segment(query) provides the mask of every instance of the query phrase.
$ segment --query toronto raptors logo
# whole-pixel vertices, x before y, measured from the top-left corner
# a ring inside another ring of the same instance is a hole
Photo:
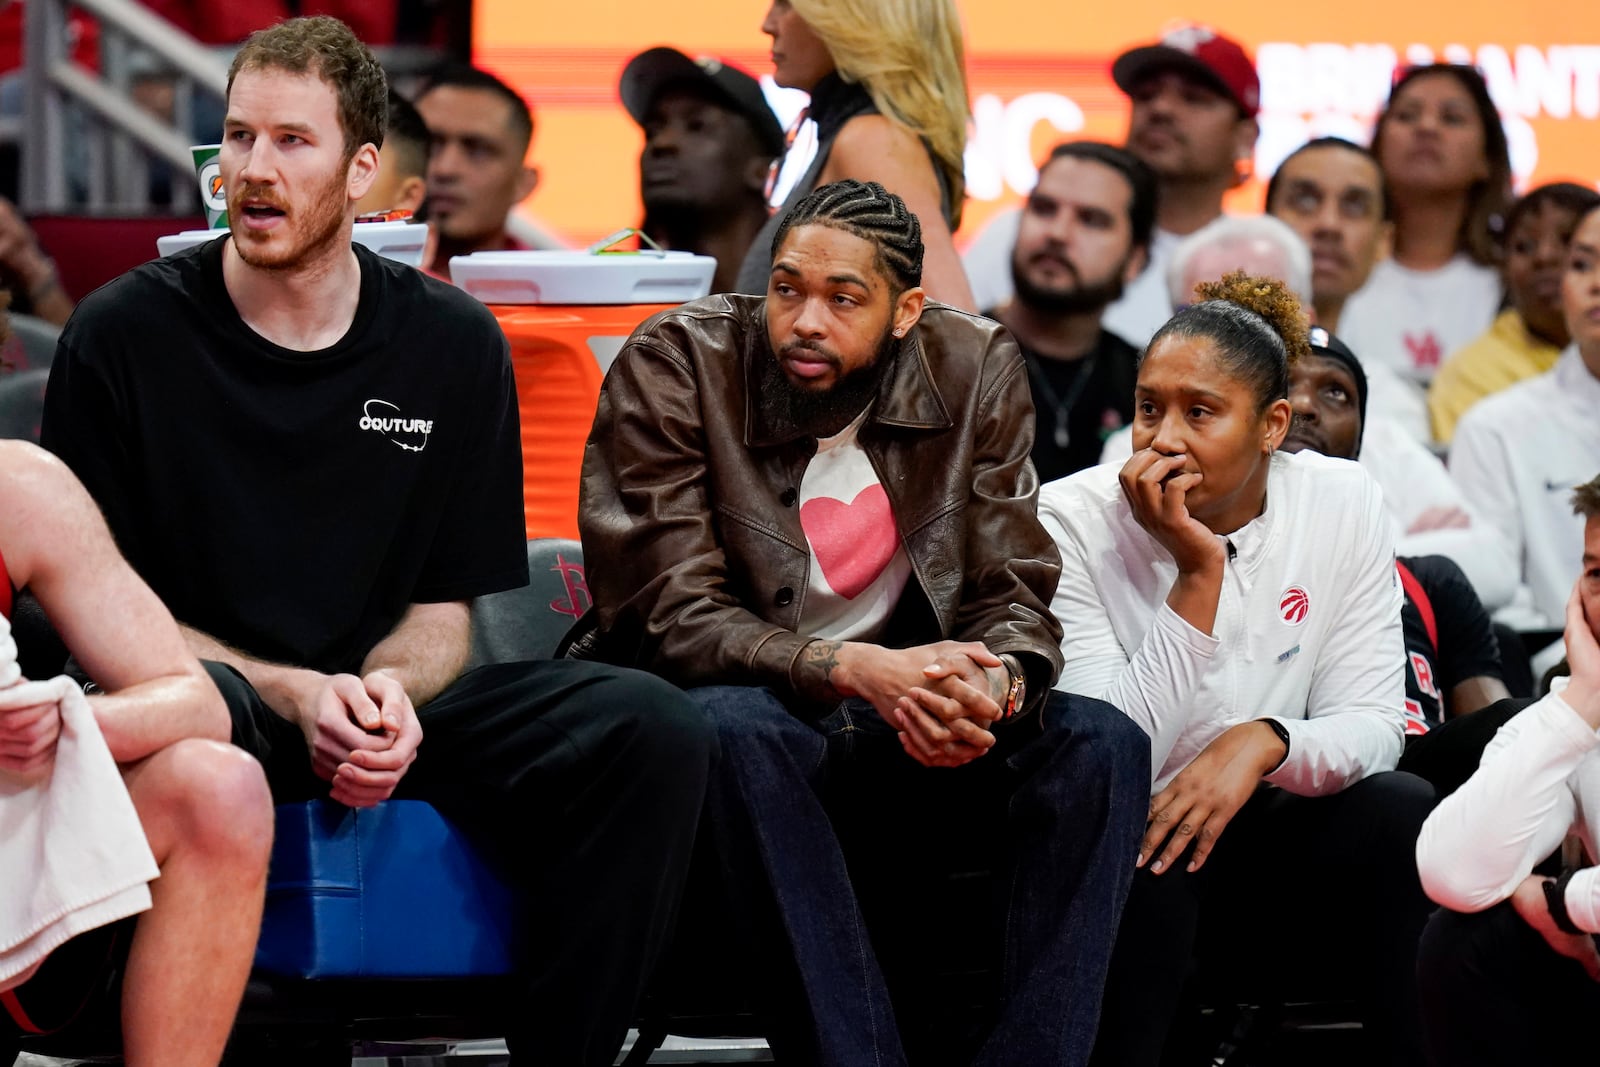
[[[1309,597],[1305,590],[1298,586],[1291,586],[1281,595],[1279,605],[1280,613],[1284,621],[1291,625],[1299,625],[1305,620],[1309,609]]]

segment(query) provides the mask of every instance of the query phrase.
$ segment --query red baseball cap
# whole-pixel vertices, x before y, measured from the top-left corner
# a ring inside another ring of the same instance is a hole
[[[1240,44],[1202,25],[1183,25],[1167,32],[1159,43],[1134,48],[1118,57],[1113,63],[1111,71],[1114,83],[1130,95],[1134,86],[1152,74],[1165,70],[1178,70],[1214,87],[1234,100],[1246,117],[1253,117],[1259,112],[1260,84],[1252,59]]]

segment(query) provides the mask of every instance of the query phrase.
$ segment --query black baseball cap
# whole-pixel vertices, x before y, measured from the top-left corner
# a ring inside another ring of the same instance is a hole
[[[737,68],[710,57],[694,59],[671,47],[655,47],[638,54],[629,61],[622,72],[619,89],[623,105],[633,119],[642,126],[652,102],[665,87],[677,85],[699,88],[747,119],[761,146],[773,156],[783,155],[786,135],[767,102],[757,79]]]
[[[1332,359],[1344,365],[1350,372],[1356,386],[1358,411],[1363,431],[1365,426],[1368,394],[1368,380],[1360,361],[1353,351],[1340,339],[1322,327],[1312,326],[1309,332],[1309,345],[1315,355]],[[1357,443],[1359,448],[1361,434],[1358,434]]]

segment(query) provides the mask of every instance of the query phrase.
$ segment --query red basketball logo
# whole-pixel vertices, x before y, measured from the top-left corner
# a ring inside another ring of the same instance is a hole
[[[1291,586],[1282,594],[1279,605],[1281,615],[1284,621],[1291,625],[1298,625],[1304,621],[1308,613],[1309,607],[1309,596],[1303,588],[1296,586]]]

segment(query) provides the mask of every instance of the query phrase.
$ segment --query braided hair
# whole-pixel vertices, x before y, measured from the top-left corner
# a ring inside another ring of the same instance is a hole
[[[896,294],[921,284],[924,249],[919,221],[899,197],[877,183],[846,179],[819,187],[804,198],[784,217],[773,238],[772,255],[775,260],[786,237],[795,226],[823,225],[849,233],[872,244],[876,252],[876,266],[891,283]]]

